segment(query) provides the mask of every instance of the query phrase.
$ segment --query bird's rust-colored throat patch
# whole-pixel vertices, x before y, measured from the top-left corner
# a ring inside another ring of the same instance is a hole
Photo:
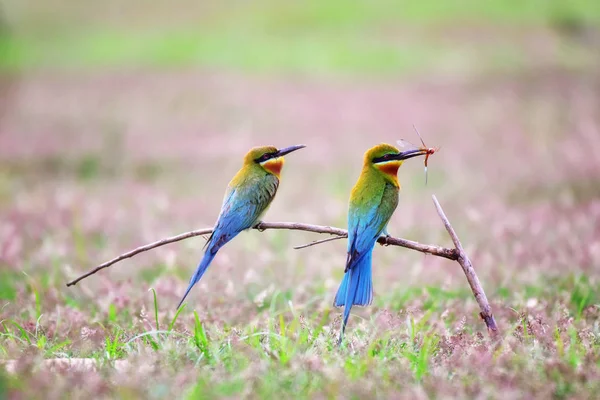
[[[397,176],[397,174],[398,170],[402,163],[401,161],[397,161],[393,160],[395,161],[389,161],[384,163],[380,163],[375,165],[379,170],[388,175],[393,176]]]
[[[279,158],[271,159],[263,163],[262,162],[263,169],[264,168],[271,173],[278,177],[279,177],[280,174],[283,167],[284,162],[284,158],[282,157],[277,157]]]
[[[385,174],[398,186],[399,186],[397,175],[399,167],[403,164],[401,163],[403,162],[394,160],[395,161],[390,161],[383,163],[375,164],[375,167]]]

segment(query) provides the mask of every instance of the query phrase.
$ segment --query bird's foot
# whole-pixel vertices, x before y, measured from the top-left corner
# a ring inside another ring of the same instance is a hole
[[[262,221],[260,221],[254,225],[253,228],[259,231],[260,232],[262,232],[266,230],[267,229],[265,229],[261,227]]]

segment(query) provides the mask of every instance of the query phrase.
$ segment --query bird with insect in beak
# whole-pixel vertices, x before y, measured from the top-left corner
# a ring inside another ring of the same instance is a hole
[[[404,160],[427,154],[428,150],[423,148],[400,151],[394,146],[387,144],[380,144],[368,150],[364,155],[363,166],[360,176],[352,190],[349,202],[348,221],[348,241],[345,274],[335,297],[334,306],[338,307],[345,306],[341,330],[338,343],[342,342],[343,337],[352,306],[357,305],[363,306],[372,304],[373,295],[372,272],[372,254],[375,243],[382,234],[388,236],[387,225],[398,203],[400,185],[397,177],[397,173]]]
[[[253,148],[245,155],[242,167],[230,181],[226,191],[220,213],[212,233],[205,245],[204,255],[190,281],[188,287],[177,308],[180,307],[194,285],[200,280],[219,250],[223,246],[242,231],[256,226],[274,198],[278,188],[285,155],[305,147],[303,144],[280,149],[270,146],[257,147]]]

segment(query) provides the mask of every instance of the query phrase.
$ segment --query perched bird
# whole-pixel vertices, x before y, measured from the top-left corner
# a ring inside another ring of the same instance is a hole
[[[193,287],[201,278],[221,247],[242,231],[250,228],[259,223],[262,216],[266,211],[276,194],[279,185],[280,175],[284,162],[284,155],[305,147],[304,145],[298,145],[277,150],[274,146],[254,147],[245,155],[242,167],[229,183],[224,198],[221,210],[212,233],[205,245],[205,252],[203,257],[190,281],[189,285],[177,308],[179,308]]]
[[[427,149],[413,149],[401,152],[396,148],[388,144],[380,144],[368,150],[364,156],[363,167],[359,178],[352,190],[349,203],[348,220],[348,238],[347,257],[344,277],[335,297],[334,306],[338,307],[345,306],[339,341],[341,343],[352,305],[370,305],[373,298],[372,271],[372,252],[378,238],[383,234],[387,236],[387,225],[398,203],[398,197],[400,186],[397,176],[397,172],[404,160],[417,156],[427,154]]]

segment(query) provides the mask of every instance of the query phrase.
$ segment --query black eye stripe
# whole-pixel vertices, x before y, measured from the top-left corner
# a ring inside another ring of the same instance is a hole
[[[391,154],[388,153],[388,154],[381,155],[383,156],[373,158],[373,162],[375,163],[385,161],[391,159]]]
[[[263,162],[268,160],[274,156],[274,153],[266,153],[264,154],[255,160],[257,162]]]

